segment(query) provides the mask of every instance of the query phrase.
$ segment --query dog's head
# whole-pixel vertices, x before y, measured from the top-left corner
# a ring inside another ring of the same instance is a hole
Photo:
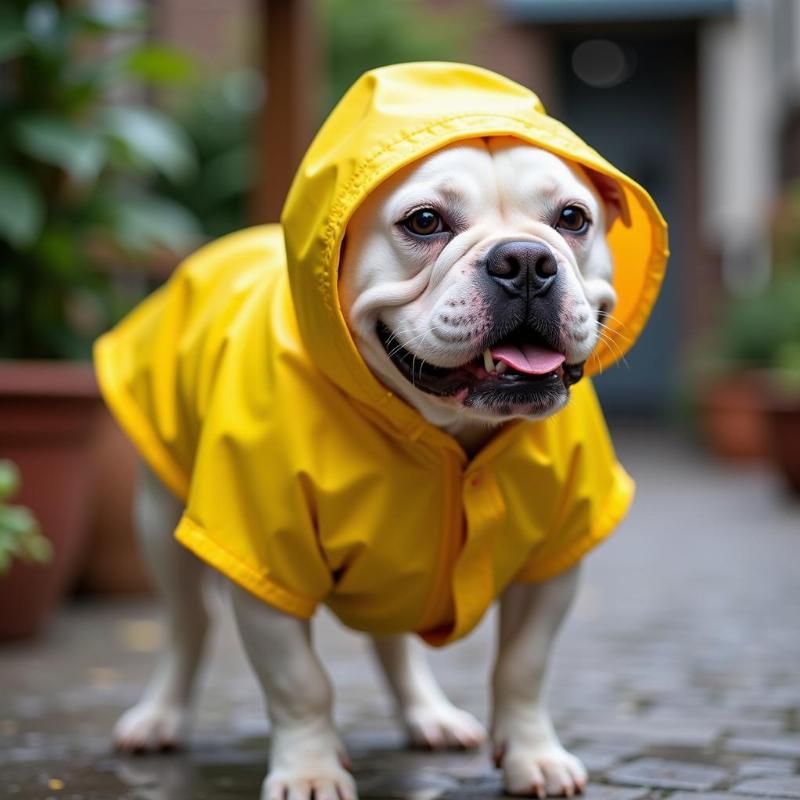
[[[497,423],[512,417],[543,417],[564,406],[584,364],[590,376],[619,360],[638,339],[658,295],[668,255],[666,224],[646,191],[546,112],[535,93],[501,76],[471,65],[427,62],[394,65],[369,71],[353,85],[327,119],[300,164],[281,216],[293,317],[306,354],[325,377],[396,432],[413,437],[431,435],[408,405],[446,432],[471,442],[487,432],[479,422]]]
[[[348,224],[341,261],[339,294],[349,329],[365,362],[382,382],[438,425],[457,416],[494,423],[513,417],[541,418],[558,410],[567,403],[570,385],[582,378],[584,365],[603,334],[604,320],[617,302],[612,284],[612,258],[605,233],[616,215],[625,214],[615,183],[547,152],[506,136],[467,140],[442,149],[395,174],[363,201]]]

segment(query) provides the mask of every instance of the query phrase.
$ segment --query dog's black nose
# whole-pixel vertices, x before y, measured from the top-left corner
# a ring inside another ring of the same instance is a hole
[[[510,241],[497,244],[489,252],[486,258],[487,273],[510,294],[521,295],[527,292],[529,296],[544,295],[551,287],[556,277],[558,269],[556,259],[550,248],[544,243],[525,241]]]

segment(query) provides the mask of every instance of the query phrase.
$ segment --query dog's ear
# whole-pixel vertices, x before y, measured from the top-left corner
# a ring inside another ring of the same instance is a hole
[[[616,219],[620,219],[625,226],[629,227],[631,223],[629,208],[622,188],[616,180],[600,172],[584,167],[586,173],[603,200],[607,211],[606,230],[609,230]]]

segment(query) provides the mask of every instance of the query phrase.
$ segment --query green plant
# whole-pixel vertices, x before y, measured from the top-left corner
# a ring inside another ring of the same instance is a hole
[[[800,342],[800,271],[781,274],[759,293],[750,297],[738,298],[729,302],[724,308],[717,336],[717,355],[725,363],[740,366],[762,368],[776,366],[776,356],[786,343]]]
[[[245,226],[248,221],[247,202],[257,177],[255,145],[253,130],[263,98],[264,91],[260,76],[254,69],[238,69],[215,79],[200,81],[176,108],[175,115],[189,138],[197,155],[197,169],[185,175],[178,181],[160,180],[157,189],[191,211],[202,224],[203,233],[209,237],[217,237]]]
[[[777,351],[774,361],[775,366],[773,379],[779,388],[796,395],[800,395],[800,339],[784,343]]]
[[[0,576],[9,569],[14,558],[41,563],[46,563],[52,556],[52,548],[49,541],[40,533],[38,525],[32,513],[25,507],[8,505],[7,501],[16,494],[20,485],[19,471],[12,461],[0,460]]]
[[[180,84],[192,75],[192,62],[175,50],[145,41],[146,18],[139,3],[59,2],[52,0],[4,0],[0,11],[0,215],[0,358],[85,357],[93,338],[125,310],[126,299],[118,294],[108,273],[146,261],[160,249],[180,252],[189,247],[201,232],[196,219],[185,207],[152,188],[158,175],[177,182],[197,169],[190,139],[166,115],[138,101],[145,87]]]
[[[788,187],[782,194],[776,207],[772,231],[773,276],[769,284],[756,294],[728,300],[721,311],[720,322],[715,333],[711,347],[712,358],[724,370],[750,368],[790,371],[800,367],[800,249],[800,182]]]

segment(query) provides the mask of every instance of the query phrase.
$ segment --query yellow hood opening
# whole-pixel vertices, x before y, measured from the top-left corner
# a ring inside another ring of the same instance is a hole
[[[309,352],[329,378],[357,398],[372,405],[386,403],[386,390],[377,382],[359,356],[341,313],[337,290],[339,251],[348,221],[361,202],[394,172],[453,142],[477,137],[511,136],[559,155],[613,179],[621,189],[626,220],[616,220],[608,237],[614,260],[618,305],[609,321],[606,340],[600,343],[586,365],[587,376],[602,370],[624,356],[640,335],[658,295],[668,257],[666,224],[646,190],[606,161],[563,124],[548,116],[536,94],[511,80],[479,67],[443,62],[423,62],[389,66],[366,72],[348,91],[324,123],[300,165],[282,212],[290,283],[300,332]]]

